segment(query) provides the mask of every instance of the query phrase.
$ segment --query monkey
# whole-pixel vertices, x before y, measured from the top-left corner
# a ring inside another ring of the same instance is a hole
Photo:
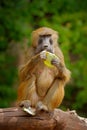
[[[31,46],[29,49],[29,53],[27,61],[21,68],[19,71],[19,75],[20,83],[18,89],[18,94],[17,103],[18,105],[21,104],[20,106],[31,107],[36,109],[39,110],[51,111],[58,107],[61,104],[65,94],[64,91],[65,84],[69,82],[71,73],[69,69],[67,69],[64,60],[64,56],[59,46],[58,41],[58,32],[50,28],[46,27],[42,27],[32,32],[32,39]],[[43,60],[47,59],[46,58],[46,54],[44,51],[44,50],[56,55],[59,58],[53,58],[51,62],[51,64],[55,67],[51,68],[50,68],[44,64]]]

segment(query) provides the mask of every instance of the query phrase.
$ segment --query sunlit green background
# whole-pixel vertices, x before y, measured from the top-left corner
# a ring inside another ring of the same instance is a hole
[[[29,45],[30,44],[31,32],[35,29],[39,27],[44,26],[50,27],[54,29],[59,32],[59,43],[62,50],[64,54],[67,67],[71,70],[72,74],[71,82],[69,83],[65,89],[66,92],[65,97],[61,106],[61,109],[66,110],[67,108],[72,109],[76,109],[77,113],[80,115],[87,116],[87,109],[86,111],[87,105],[87,0],[34,0],[0,0],[0,107],[8,107],[13,105],[15,103],[13,103],[16,99],[16,95],[18,83],[18,74],[17,69],[18,67],[21,62],[20,57],[22,57],[22,52],[24,45],[23,46],[24,43]]]

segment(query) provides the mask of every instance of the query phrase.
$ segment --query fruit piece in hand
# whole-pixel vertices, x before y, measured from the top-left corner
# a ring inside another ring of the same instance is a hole
[[[44,60],[44,64],[49,67],[51,68],[55,66],[52,64],[53,59],[58,59],[56,60],[60,59],[54,54],[47,51],[46,52],[46,59]]]

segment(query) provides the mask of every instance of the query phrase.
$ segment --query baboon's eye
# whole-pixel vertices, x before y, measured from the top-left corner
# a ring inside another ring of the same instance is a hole
[[[49,41],[52,46],[53,42],[51,38]]]
[[[44,41],[43,40],[41,37],[38,42],[38,44],[40,44]]]

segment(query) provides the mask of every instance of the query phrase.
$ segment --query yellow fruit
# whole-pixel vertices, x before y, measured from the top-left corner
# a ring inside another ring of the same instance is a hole
[[[46,51],[46,60],[44,60],[44,64],[49,67],[51,67],[51,68],[55,66],[51,64],[52,59],[59,58],[54,54]]]

